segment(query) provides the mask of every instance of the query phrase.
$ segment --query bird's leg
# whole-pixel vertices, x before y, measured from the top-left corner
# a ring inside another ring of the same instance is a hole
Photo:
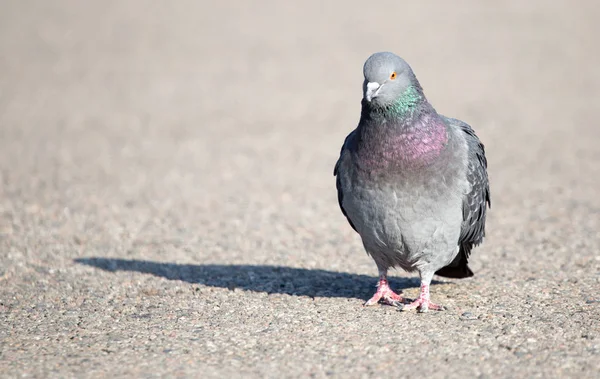
[[[394,306],[398,306],[402,303],[403,299],[400,295],[396,294],[390,287],[387,278],[387,270],[381,269],[379,271],[379,281],[377,286],[377,290],[373,296],[363,305],[366,306],[371,306],[376,304],[381,301],[382,303]]]
[[[429,309],[434,310],[442,310],[446,309],[441,305],[435,304],[430,301],[430,293],[429,288],[433,275],[434,274],[429,274],[425,275],[421,274],[421,281],[420,294],[418,298],[409,304],[403,305],[400,309],[404,311],[408,310],[417,309],[421,312],[427,312]]]

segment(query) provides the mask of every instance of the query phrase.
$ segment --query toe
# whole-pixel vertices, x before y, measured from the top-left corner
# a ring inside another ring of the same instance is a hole
[[[446,309],[444,306],[432,303],[429,303],[428,308],[432,310],[441,311],[447,310]]]
[[[378,303],[381,298],[381,296],[378,296],[376,295],[374,296],[364,303],[365,308],[366,307],[371,306],[378,304]]]
[[[421,304],[422,303],[418,300],[416,300],[411,303],[407,304],[402,304],[401,308],[400,306],[399,309],[399,310],[403,311],[407,311],[412,310],[418,308]]]
[[[391,297],[387,297],[385,298],[384,299],[384,303],[391,306],[399,307],[403,305],[402,299],[395,299]]]
[[[402,304],[398,306],[399,310],[403,311],[407,311],[417,309],[419,313],[425,313],[430,310],[441,311],[445,310],[445,307],[430,302],[422,299],[418,299],[408,304]]]

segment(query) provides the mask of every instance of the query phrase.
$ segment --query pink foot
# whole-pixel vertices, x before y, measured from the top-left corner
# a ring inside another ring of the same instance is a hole
[[[432,310],[436,310],[441,311],[446,309],[443,306],[433,303],[429,300],[429,286],[425,284],[422,284],[420,293],[419,298],[408,304],[401,306],[399,310],[406,311],[414,309],[418,309],[420,313],[426,312],[431,309]]]
[[[375,305],[381,301],[383,303],[389,305],[395,306],[399,306],[403,301],[403,297],[397,294],[390,288],[387,279],[380,279],[378,284],[376,293],[363,305],[366,306],[370,306]]]
[[[401,309],[402,311],[406,311],[414,309],[418,309],[422,313],[426,312],[431,309],[432,310],[436,310],[440,311],[445,310],[444,306],[433,303],[429,300],[419,298],[409,304],[404,305]]]

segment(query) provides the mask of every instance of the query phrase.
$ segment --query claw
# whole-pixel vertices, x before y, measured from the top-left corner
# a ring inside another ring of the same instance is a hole
[[[418,309],[419,312],[422,313],[428,312],[428,310],[432,310],[441,311],[445,310],[444,306],[433,303],[431,301],[419,298],[408,304],[403,304],[398,309],[402,311],[406,311],[414,309]]]
[[[364,306],[370,306],[375,305],[381,302],[384,304],[395,306],[399,306],[403,303],[404,299],[401,295],[395,293],[389,286],[387,279],[381,278],[378,284],[376,293],[366,302],[365,302]]]
[[[441,311],[445,310],[445,307],[431,302],[429,298],[429,286],[426,284],[421,284],[421,291],[419,296],[420,297],[408,304],[404,304],[398,309],[401,311],[406,311],[414,309],[418,309],[419,313],[424,313],[431,309],[432,310]]]

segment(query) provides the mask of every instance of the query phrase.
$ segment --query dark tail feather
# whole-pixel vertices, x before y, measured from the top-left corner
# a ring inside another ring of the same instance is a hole
[[[448,265],[437,271],[435,274],[441,276],[449,278],[463,278],[472,277],[474,274],[468,266],[468,262],[467,258],[470,252],[470,249],[465,249],[466,246],[463,245],[455,259]]]

